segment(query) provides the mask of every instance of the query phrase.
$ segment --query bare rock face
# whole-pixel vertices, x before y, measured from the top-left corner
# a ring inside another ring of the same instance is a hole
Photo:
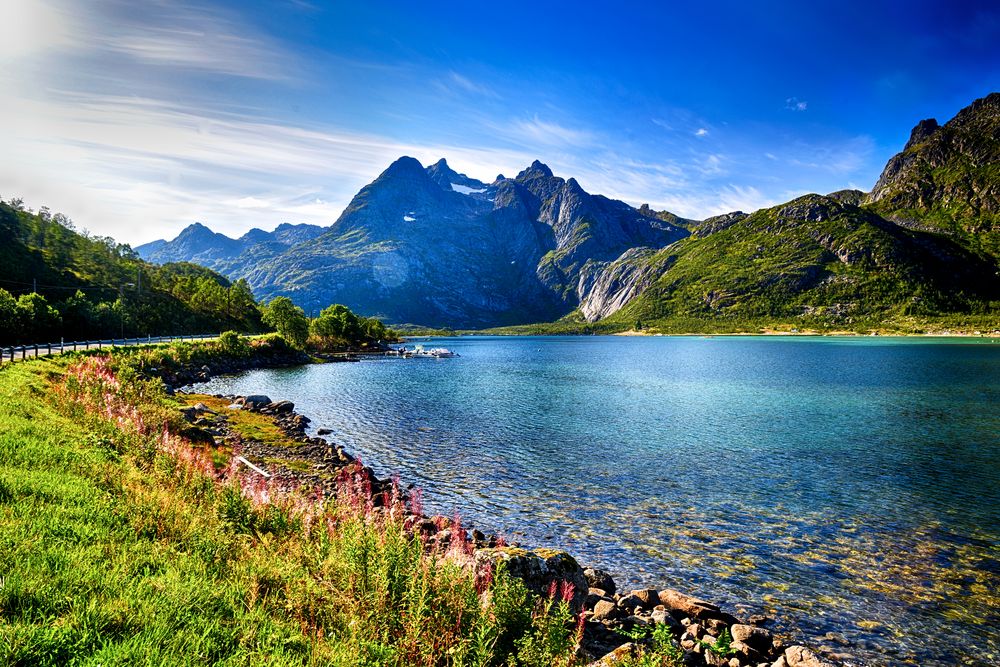
[[[628,250],[612,263],[589,263],[581,270],[577,291],[580,296],[580,309],[588,322],[594,322],[615,313],[655,281],[662,273],[664,263],[653,261],[657,251],[650,248],[635,248]]]
[[[931,118],[920,121],[911,131],[911,135],[907,143],[904,148],[904,152],[925,141],[937,132],[940,128],[936,119]]]
[[[695,226],[692,232],[693,236],[701,238],[726,229],[748,217],[748,214],[741,211],[732,212],[708,218]]]

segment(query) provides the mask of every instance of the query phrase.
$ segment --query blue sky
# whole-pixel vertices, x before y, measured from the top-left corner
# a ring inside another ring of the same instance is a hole
[[[1000,9],[976,2],[425,3],[274,0],[235,2],[18,0],[0,8],[0,195],[64,211],[81,227],[135,244],[175,234],[195,220],[231,235],[288,222],[332,223],[357,191],[399,155],[410,154],[426,164],[445,156],[454,168],[484,180],[515,173],[537,158],[591,191],[697,218],[737,209],[752,210],[808,192],[871,187],[888,158],[902,146],[916,121],[931,116],[943,122],[973,100],[1000,88]]]

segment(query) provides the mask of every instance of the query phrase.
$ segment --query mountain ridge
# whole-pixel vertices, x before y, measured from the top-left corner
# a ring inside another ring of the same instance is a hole
[[[638,245],[660,248],[687,235],[687,231],[655,216],[644,215],[623,202],[587,193],[575,179],[558,178],[546,164],[536,160],[512,179],[500,177],[490,185],[451,170],[444,158],[426,168],[410,156],[401,156],[358,192],[336,222],[307,239],[262,258],[260,244],[250,246],[221,235],[211,236],[203,225],[192,225],[171,242],[159,241],[136,248],[140,255],[152,261],[187,256],[225,274],[244,276],[263,298],[286,294],[307,308],[314,301],[341,301],[363,312],[375,312],[391,321],[484,326],[519,323],[528,318],[554,319],[577,306],[582,296],[580,276],[597,262],[609,262]],[[323,276],[304,285],[302,275]],[[191,247],[205,239],[209,248]]]
[[[697,221],[588,193],[574,178],[563,179],[538,159],[512,177],[486,183],[452,170],[444,158],[427,167],[404,155],[359,192],[332,226],[309,231],[311,237],[260,257],[262,243],[234,258],[228,237],[209,236],[201,225],[190,236],[216,244],[196,255],[229,277],[245,277],[263,299],[286,294],[308,309],[311,301],[341,302],[360,312],[393,321],[472,329],[561,319],[618,324],[674,318],[803,318],[834,325],[863,320],[945,312],[994,312],[1000,309],[997,271],[1000,253],[1000,92],[973,102],[942,126],[934,118],[918,121],[902,151],[891,158],[870,193],[847,189],[824,195],[813,194],[751,213],[737,211]],[[189,240],[179,239],[139,247],[141,256],[179,249]]]

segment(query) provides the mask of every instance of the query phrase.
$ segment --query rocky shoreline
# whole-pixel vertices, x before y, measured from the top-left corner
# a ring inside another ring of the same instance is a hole
[[[570,606],[584,617],[582,655],[591,667],[611,667],[628,659],[656,628],[668,628],[683,652],[683,664],[737,667],[828,667],[850,659],[850,655],[819,655],[765,629],[770,619],[760,615],[741,620],[712,603],[672,589],[639,589],[620,592],[609,572],[582,566],[566,551],[540,548],[529,549],[468,527],[455,526],[449,517],[416,515],[413,527],[423,533],[429,545],[444,547],[455,538],[454,530],[462,530],[477,562],[504,562],[509,572],[523,580],[535,593],[548,594],[553,583],[568,582],[574,587]],[[186,434],[193,439],[231,446],[252,463],[251,469],[293,489],[304,485],[333,493],[337,473],[357,460],[342,447],[317,436],[308,436],[309,418],[295,411],[295,404],[261,395],[242,396],[212,395],[225,404],[227,411],[245,411],[268,417],[295,446],[270,443],[236,433],[223,409],[214,410],[200,401],[181,410],[190,426]],[[301,356],[298,360],[244,360],[176,371],[161,376],[170,391],[185,395],[180,387],[212,377],[256,368],[302,364]],[[357,472],[367,478],[375,497],[392,491],[393,481],[379,479],[369,467],[359,465]]]

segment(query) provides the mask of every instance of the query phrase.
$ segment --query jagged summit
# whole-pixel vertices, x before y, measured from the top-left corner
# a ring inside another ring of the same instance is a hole
[[[922,142],[937,132],[941,128],[935,118],[921,120],[912,130],[910,137],[904,148],[905,151]]]
[[[459,186],[459,189],[466,188],[473,190],[485,188],[485,184],[477,180],[455,171],[448,165],[445,158],[441,158],[434,164],[426,168],[426,172],[428,176],[446,190],[455,190],[455,185]]]
[[[246,277],[262,299],[285,293],[302,304],[314,300],[344,303],[357,311],[396,321],[463,327],[521,323],[555,319],[574,309],[580,301],[585,267],[593,272],[636,246],[656,250],[686,235],[686,231],[664,221],[643,216],[626,203],[587,193],[575,179],[556,178],[548,166],[536,159],[513,180],[501,176],[489,185],[454,170],[443,157],[426,168],[415,158],[404,155],[390,164],[376,180],[361,189],[333,225],[298,241],[252,229],[239,242],[219,237],[208,252],[202,243],[190,243],[184,250],[233,277]],[[179,249],[163,242],[145,248],[158,260]]]
[[[401,156],[389,165],[389,167],[382,173],[381,177],[390,176],[413,176],[424,173],[424,166],[416,159],[409,156]]]
[[[915,229],[930,229],[956,236],[973,238],[988,253],[1000,257],[1000,180],[997,176],[1000,159],[1000,93],[992,93],[961,110],[949,121],[940,127],[934,119],[921,120],[913,130],[904,150],[891,158],[865,202],[884,216],[902,225]]]
[[[520,181],[534,178],[553,178],[553,171],[545,164],[536,159],[532,162],[530,166],[520,172],[514,179]]]

